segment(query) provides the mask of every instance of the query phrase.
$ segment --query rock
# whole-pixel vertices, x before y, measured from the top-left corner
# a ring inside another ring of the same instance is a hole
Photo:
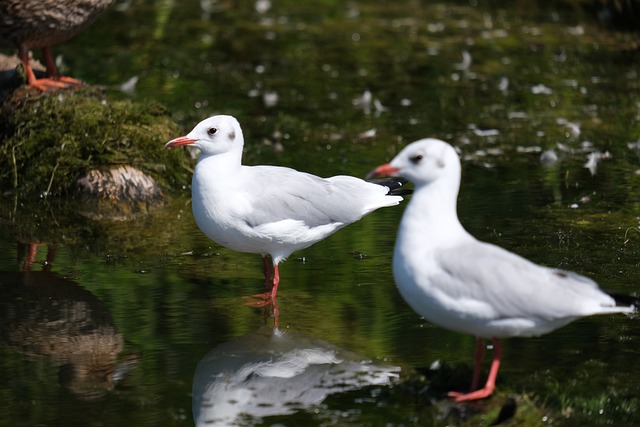
[[[141,213],[145,213],[154,207],[165,205],[166,199],[159,184],[150,176],[135,167],[125,165],[104,169],[93,169],[89,171],[77,181],[79,195],[82,202],[81,213],[94,219],[126,220]]]

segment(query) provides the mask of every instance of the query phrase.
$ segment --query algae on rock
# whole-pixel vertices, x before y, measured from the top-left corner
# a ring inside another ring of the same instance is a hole
[[[0,185],[4,195],[12,194],[17,197],[28,198],[59,196],[74,197],[78,194],[78,180],[93,170],[107,170],[121,166],[133,166],[154,179],[163,187],[180,186],[189,182],[191,161],[186,154],[163,149],[164,143],[179,133],[179,129],[164,107],[156,103],[137,103],[127,100],[109,100],[99,89],[65,90],[50,94],[35,94],[23,86],[5,100],[0,109],[0,165]]]

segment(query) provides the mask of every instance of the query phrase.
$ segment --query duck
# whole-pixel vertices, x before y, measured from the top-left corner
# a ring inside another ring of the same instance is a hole
[[[75,36],[84,30],[107,8],[115,1],[112,0],[1,0],[0,5],[0,46],[17,48],[19,57],[24,67],[28,86],[32,87],[44,92],[51,91],[66,87],[83,85],[81,81],[65,76],[59,76],[56,65],[51,52],[51,46],[61,43]],[[37,78],[29,61],[29,53],[30,49],[42,49],[46,70],[46,78]]]

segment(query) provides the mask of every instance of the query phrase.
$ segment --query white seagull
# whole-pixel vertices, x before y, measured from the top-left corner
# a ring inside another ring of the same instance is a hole
[[[485,398],[493,393],[503,350],[497,338],[538,336],[552,331],[580,317],[598,314],[619,313],[632,313],[635,308],[631,305],[618,306],[613,297],[599,289],[595,282],[576,273],[540,266],[497,246],[479,241],[465,230],[458,219],[456,208],[461,176],[460,160],[452,145],[437,139],[423,139],[407,145],[391,162],[375,169],[372,174],[402,177],[415,184],[413,196],[404,213],[400,224],[393,257],[393,274],[401,295],[414,310],[430,322],[455,331],[477,336],[476,364],[470,393],[449,392],[458,402]],[[484,349],[482,339],[493,339],[494,357],[484,389],[477,389],[480,365]]]
[[[350,176],[338,176],[323,178],[284,167],[268,166],[246,166],[241,164],[244,140],[241,126],[233,116],[218,115],[203,120],[187,135],[169,141],[164,148],[192,145],[201,151],[192,179],[192,209],[197,226],[211,239],[221,245],[236,251],[261,254],[263,258],[266,291],[264,305],[275,301],[279,280],[278,264],[295,251],[306,248],[379,208],[396,205],[403,199],[399,195],[389,195],[389,187],[372,183]],[[271,255],[272,265],[267,260],[266,255]]]

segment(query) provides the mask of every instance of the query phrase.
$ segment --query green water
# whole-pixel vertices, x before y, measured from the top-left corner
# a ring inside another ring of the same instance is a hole
[[[495,243],[545,265],[573,270],[597,280],[605,288],[630,293],[639,292],[639,188],[640,88],[637,34],[614,29],[580,10],[561,4],[554,7],[524,2],[476,2],[365,1],[274,2],[266,13],[258,13],[253,2],[203,2],[180,2],[120,1],[81,36],[55,49],[74,77],[110,88],[110,97],[162,101],[187,132],[204,117],[222,112],[239,118],[245,133],[245,164],[281,164],[325,176],[341,173],[362,176],[415,139],[432,135],[449,141],[461,149],[464,166],[459,211],[462,222],[478,238]],[[213,244],[199,232],[190,214],[189,189],[173,188],[173,199],[166,208],[131,222],[95,222],[51,201],[19,208],[20,215],[3,217],[0,244],[0,302],[4,322],[0,338],[0,425],[192,425],[193,376],[206,354],[274,324],[270,312],[245,306],[243,297],[262,290],[260,257],[236,253]],[[640,322],[621,316],[584,319],[541,338],[507,340],[496,396],[477,405],[454,406],[438,392],[467,385],[473,360],[474,338],[442,330],[423,321],[404,302],[393,285],[390,260],[402,207],[380,210],[306,250],[296,253],[282,265],[278,302],[280,327],[296,341],[316,340],[379,365],[402,367],[402,375],[393,385],[363,386],[329,395],[321,402],[286,414],[245,420],[248,425],[489,425],[506,399],[514,397],[518,410],[509,425],[640,425]],[[28,243],[41,243],[31,273],[21,272]],[[432,381],[417,373],[438,359],[446,366]],[[139,79],[133,94],[120,93],[118,86],[135,75]],[[355,105],[367,89],[382,107]],[[585,166],[589,153],[603,153],[593,175]],[[554,150],[559,161],[547,167],[539,160],[544,150]],[[375,128],[374,137],[361,135]]]

